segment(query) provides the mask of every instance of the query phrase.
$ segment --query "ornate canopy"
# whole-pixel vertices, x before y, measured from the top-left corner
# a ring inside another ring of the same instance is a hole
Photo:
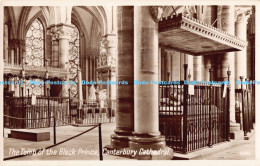
[[[175,15],[163,18],[159,22],[159,43],[161,47],[170,48],[186,53],[197,56],[213,54],[221,52],[225,52],[238,51],[242,50],[247,44],[246,42],[238,38],[212,26],[204,23],[196,19],[179,14],[180,15]]]

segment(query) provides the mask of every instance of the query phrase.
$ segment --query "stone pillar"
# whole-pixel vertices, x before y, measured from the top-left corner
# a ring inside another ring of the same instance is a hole
[[[159,76],[158,81],[161,81],[162,79],[162,60],[161,49],[160,47],[158,51],[159,57],[158,63],[159,69]]]
[[[86,58],[86,73],[85,71],[86,77],[85,76],[86,80],[84,81],[89,81],[89,60],[88,55],[84,58]],[[91,86],[85,85],[86,87],[86,100],[88,100],[89,96],[89,87]]]
[[[24,40],[20,40],[19,47],[19,51],[18,64],[22,64],[23,62],[23,57],[26,56],[26,41]]]
[[[69,56],[69,42],[70,36],[72,29],[73,28],[69,25],[63,24],[58,24],[57,27],[57,31],[59,39],[59,67],[62,68],[66,69],[66,63],[68,62]]]
[[[165,58],[165,79],[166,81],[170,81],[171,79],[171,78],[172,72],[171,74],[172,70],[171,72],[171,66],[172,60],[171,59],[171,55],[168,50],[165,50],[166,53],[164,54],[166,55]]]
[[[56,34],[56,27],[53,25],[49,27],[48,26],[47,35],[51,37],[51,52],[50,63],[49,65],[53,67],[59,67],[59,47],[58,34]]]
[[[107,56],[109,57],[109,64],[111,68],[110,75],[110,80],[108,81],[112,81],[115,82],[116,80],[116,62],[117,50],[116,45],[117,41],[116,37],[117,38],[116,34],[107,34],[106,36],[107,40],[107,44],[106,48],[107,52]],[[112,84],[107,86],[110,86],[110,100],[111,98],[110,103],[111,101],[110,105],[113,110],[115,110],[116,94],[116,84]]]
[[[61,97],[69,97],[69,87],[71,87],[67,84],[63,84],[62,86],[61,95],[60,93]],[[62,78],[62,81],[69,81],[69,74],[66,74],[65,78]]]
[[[11,55],[11,64],[14,65],[14,61],[15,53],[15,47],[13,46],[11,46],[11,53],[10,51]]]
[[[93,79],[93,68],[94,70],[93,63],[93,53],[91,53],[91,55],[89,57],[89,63],[90,67],[89,70],[90,68],[89,72],[90,76],[90,80],[95,81],[97,81]]]
[[[78,97],[80,104],[80,109],[82,107],[83,101],[83,97],[82,82],[82,73],[80,72],[82,72],[80,68],[78,68]]]
[[[4,112],[5,114],[3,106],[4,105],[3,102],[4,95],[3,97],[4,91],[4,85],[0,85],[0,109],[4,115]],[[0,82],[4,81],[4,76],[3,78],[4,74],[4,69],[3,56],[0,56]],[[8,59],[5,59],[6,62],[8,62]],[[1,9],[3,9],[2,6]],[[3,119],[4,121],[4,116]]]
[[[7,64],[8,60],[8,36],[9,38],[8,33],[8,25],[6,24],[4,24],[4,44],[3,42],[4,46],[4,60]]]
[[[171,51],[172,64],[171,62],[172,71],[171,69],[172,73],[171,73],[172,75],[172,79],[173,81],[180,80],[180,53],[172,50]]]
[[[193,69],[193,63],[194,65],[193,60],[193,56],[191,55],[186,55],[187,57],[186,61],[187,59],[187,63],[185,64],[188,64],[187,75],[187,79],[194,80],[194,78],[193,75],[194,77],[193,72],[194,74]],[[188,77],[189,75],[190,77],[191,78]]]
[[[204,65],[203,76],[203,80],[206,81],[210,81],[214,80],[212,77],[210,77],[209,69],[213,66],[212,63],[211,58],[213,57],[209,56],[205,56],[201,59],[203,59],[203,65],[204,63],[203,67]],[[209,79],[211,78],[211,80]]]
[[[56,27],[56,32],[58,36],[59,42],[59,67],[67,70],[67,72],[69,72],[67,68],[67,64],[69,59],[69,41],[72,30],[72,26],[71,25],[63,24],[58,24]],[[68,85],[64,84],[63,86],[62,84],[62,96],[64,97],[68,97]],[[68,75],[66,79],[65,80],[65,81],[69,81]]]
[[[117,21],[118,33],[118,45],[117,68],[117,81],[127,81],[129,85],[120,85],[122,84],[116,86],[116,125],[115,134],[111,134],[111,143],[110,147],[116,149],[124,148],[129,147],[128,140],[129,142],[128,136],[131,136],[134,129],[134,87],[133,83],[134,77],[134,21],[134,6],[118,6],[117,9],[117,17],[118,23]]]
[[[165,137],[160,135],[159,126],[158,101],[158,85],[154,84],[142,85],[143,84],[138,84],[134,86],[134,97],[135,101],[134,106],[134,136],[130,138],[130,149],[137,150],[143,149],[148,150],[164,150],[166,147]],[[152,80],[158,80],[158,49],[159,45],[158,38],[158,24],[153,19],[151,15],[149,6],[141,7],[135,6],[135,13],[134,17],[137,24],[135,24],[135,41],[134,75],[134,79],[139,81],[144,80],[149,82]],[[142,159],[154,159],[154,156],[151,154],[138,154],[135,158]],[[160,6],[156,10],[161,10]]]
[[[202,80],[202,57],[200,56],[193,56],[193,80],[200,81]]]
[[[182,66],[185,64],[187,64],[186,57],[188,55],[183,54],[185,53],[180,53],[180,80],[184,80],[184,68]]]
[[[9,92],[14,92],[15,91],[14,84],[10,84],[9,87]],[[14,80],[14,77],[10,77],[9,80],[11,82],[15,81]]]
[[[52,42],[52,57],[51,66],[54,67],[59,67],[59,41],[57,39],[53,39]]]
[[[224,55],[219,55],[218,60],[219,64],[218,65],[218,71],[217,75],[219,80],[224,81],[222,80],[227,80],[227,74],[228,68],[229,68],[231,72],[230,79],[231,86],[230,87],[230,131],[231,132],[238,129],[239,131],[239,124],[236,124],[235,117],[235,79],[234,56],[234,52],[231,52],[227,53],[222,54]],[[235,22],[234,17],[235,12],[234,7],[235,6],[219,6],[221,13],[221,20],[219,25],[218,25],[222,30],[234,35],[235,30],[234,29]]]
[[[20,96],[19,92],[20,94],[20,84],[15,84],[14,87],[14,91],[15,91],[14,95],[15,97],[19,97]],[[19,81],[19,77],[16,77],[14,81],[18,81],[17,82]]]
[[[211,25],[215,27],[217,27],[217,6],[204,6],[203,10],[203,14],[202,15],[201,20],[207,24]],[[214,61],[212,60],[213,56],[207,55],[202,57],[202,69],[203,67],[202,74],[202,80],[209,81],[210,81],[209,73],[209,69],[214,66],[213,65],[212,62]],[[216,79],[212,76],[211,80],[212,80]],[[213,72],[216,72],[216,70],[213,69]],[[214,56],[216,56],[215,54]],[[213,73],[212,75],[214,75]]]
[[[247,28],[248,18],[250,17],[251,11],[251,7],[237,7],[236,10],[235,17],[236,15],[235,31],[235,35],[241,39],[245,41],[247,41]],[[235,80],[240,80],[240,76],[243,76],[244,78],[248,78],[247,75],[247,47],[246,47],[241,51],[239,51],[235,52]],[[241,88],[241,85],[237,84],[236,83],[236,88],[239,89]]]

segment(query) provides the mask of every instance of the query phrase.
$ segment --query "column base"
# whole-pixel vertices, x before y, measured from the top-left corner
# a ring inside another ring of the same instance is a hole
[[[129,147],[132,151],[133,150],[137,151],[137,154],[131,158],[142,160],[169,160],[173,159],[173,149],[166,147],[165,137],[160,135],[159,136],[155,136],[149,137],[142,135],[138,136],[134,136],[129,138],[130,142],[129,143]]]
[[[113,132],[115,132],[115,134],[112,134],[111,137],[110,145],[105,146],[106,148],[111,150],[112,149],[120,149],[129,147],[129,137],[132,136],[132,131],[122,130],[117,129]]]
[[[230,139],[239,140],[243,139],[244,137],[244,133],[241,129],[240,131],[240,124],[238,123],[230,122],[230,134],[229,132]]]
[[[237,131],[240,131],[240,124],[239,123],[231,122],[230,123],[230,133]]]

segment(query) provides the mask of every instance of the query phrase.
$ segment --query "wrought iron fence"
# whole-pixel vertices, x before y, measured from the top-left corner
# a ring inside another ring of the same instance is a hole
[[[159,127],[161,132],[166,138],[166,144],[171,147],[176,151],[184,153],[192,151],[228,140],[229,140],[229,87],[226,87],[226,92],[224,92],[224,86],[216,85],[196,85],[192,86],[186,85],[182,81],[180,85],[159,85]]]
[[[240,123],[240,129],[243,129],[245,137],[249,131],[250,133],[252,128],[253,130],[253,124],[255,120],[255,108],[254,89],[254,85],[252,84],[247,84],[244,88],[242,84],[241,87],[241,88],[235,90],[235,96],[236,102],[235,106],[236,110],[236,122],[239,123]]]
[[[80,109],[78,102],[73,102],[71,98],[55,97],[37,97],[35,103],[32,103],[32,97],[4,97],[4,127],[11,128],[37,128],[48,127],[53,126],[53,119],[49,117],[55,116],[59,121],[55,124],[58,126],[69,124],[95,124],[100,123],[115,122],[115,115],[114,110],[103,108],[101,109],[96,102],[84,102]]]

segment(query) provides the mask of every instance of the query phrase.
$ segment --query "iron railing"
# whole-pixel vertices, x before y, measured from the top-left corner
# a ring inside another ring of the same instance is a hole
[[[180,85],[159,85],[159,96],[160,100],[159,105],[159,123],[161,134],[166,136],[166,144],[171,147],[176,151],[186,153],[192,151],[228,140],[229,128],[229,87],[226,87],[226,95],[224,95],[224,85],[194,85],[194,95],[189,95],[189,85],[185,85],[182,81]]]
[[[34,104],[32,102],[32,97],[4,97],[4,115],[8,115],[4,117],[4,127],[9,128],[37,128],[48,127],[53,126],[53,119],[48,117],[54,116],[62,121],[56,123],[57,126],[65,125],[64,122],[72,124],[95,124],[100,123],[115,122],[115,116],[114,112],[110,109],[104,108],[101,109],[97,102],[83,102],[81,109],[78,102],[73,102],[71,98],[57,97],[36,97],[36,100]],[[19,119],[11,118],[10,117],[25,118],[27,119]]]
[[[236,89],[235,92],[236,106],[235,104],[236,112],[235,110],[236,116],[236,122],[239,123],[240,123],[240,129],[244,131],[244,135],[247,136],[247,133],[252,131],[251,130],[254,128],[253,126],[255,119],[255,108],[254,89],[254,85],[252,84],[247,84],[243,86],[243,84],[241,84],[241,88],[240,89]],[[242,76],[241,79],[241,83],[243,79],[243,77]],[[251,81],[247,81],[248,83]]]

